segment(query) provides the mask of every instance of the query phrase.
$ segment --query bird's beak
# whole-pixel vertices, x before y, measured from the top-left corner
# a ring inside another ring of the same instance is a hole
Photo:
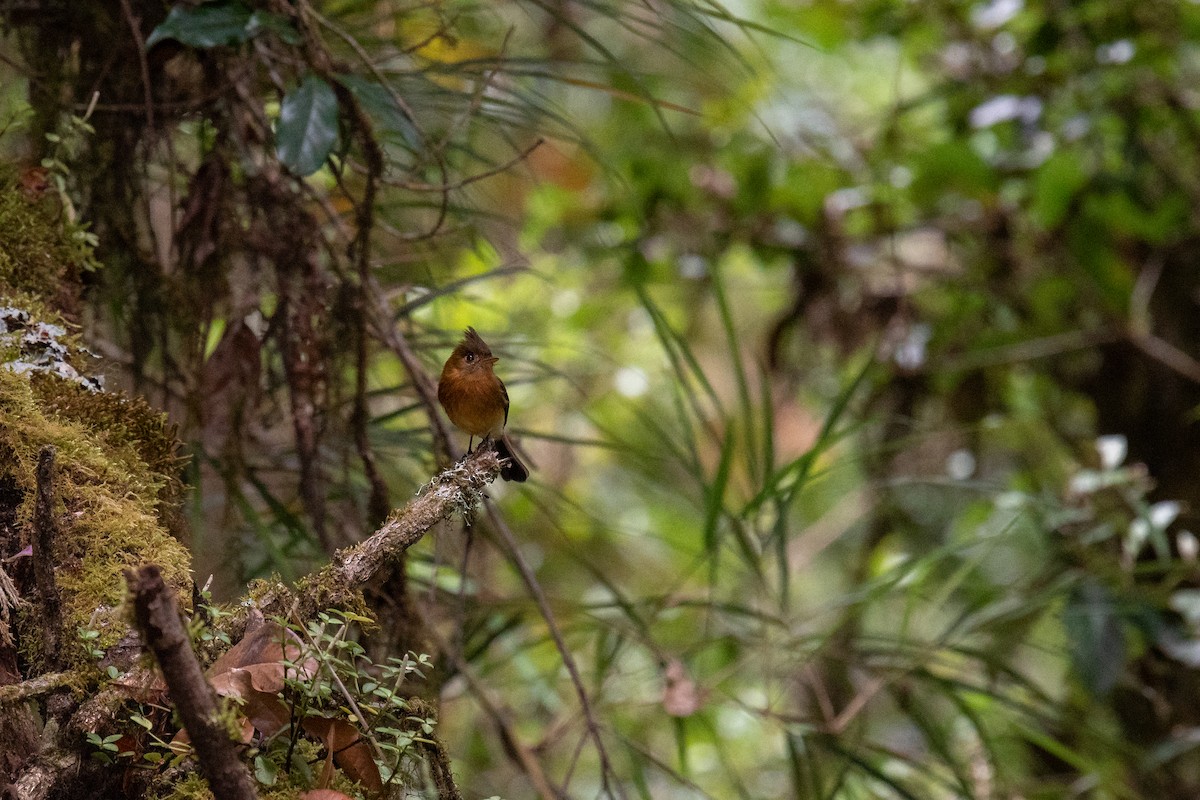
[[[489,362],[490,364],[494,364],[500,360],[498,357],[489,357]]]

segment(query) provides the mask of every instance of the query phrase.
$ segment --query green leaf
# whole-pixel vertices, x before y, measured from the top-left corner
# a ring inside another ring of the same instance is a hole
[[[1096,696],[1106,694],[1115,685],[1123,670],[1126,656],[1125,636],[1111,593],[1102,585],[1091,579],[1086,579],[1071,592],[1064,614],[1064,621],[1071,658],[1077,672],[1087,688]]]
[[[278,765],[267,757],[259,755],[254,760],[254,772],[256,780],[261,784],[265,786],[274,786],[278,779],[279,769]]]
[[[276,132],[278,158],[291,171],[301,177],[311,174],[321,167],[337,140],[338,128],[338,103],[333,89],[328,82],[313,74],[308,74],[298,88],[288,93],[283,100]]]
[[[287,44],[294,45],[300,44],[302,40],[297,30],[290,20],[278,14],[259,10],[252,13],[247,24],[248,36],[252,38],[266,31],[272,32],[282,41]]]
[[[355,75],[346,74],[338,76],[338,81],[353,93],[384,139],[399,139],[407,148],[416,151],[422,148],[422,138],[413,121],[405,110],[396,101],[392,92],[385,86],[375,81]]]
[[[992,168],[964,141],[949,141],[933,145],[913,158],[914,179],[910,190],[916,202],[931,206],[950,191],[974,198],[983,198],[991,195],[997,189],[997,178]]]
[[[1099,217],[1102,223],[1118,234],[1133,238],[1144,239],[1155,244],[1163,244],[1179,236],[1191,211],[1191,204],[1181,193],[1174,192],[1151,204],[1139,202],[1127,191],[1116,191],[1088,197],[1087,210]]]
[[[705,485],[705,518],[703,538],[706,552],[715,562],[719,545],[720,522],[724,511],[724,496],[730,478],[734,452],[734,437],[732,432],[727,432],[721,443],[721,457],[714,477],[711,483]]]
[[[1079,155],[1065,151],[1052,156],[1039,168],[1033,183],[1033,197],[1030,209],[1031,217],[1040,224],[1043,229],[1052,229],[1062,222],[1077,194],[1087,183],[1088,177],[1080,163]]]
[[[152,31],[146,42],[148,48],[163,40],[173,39],[185,45],[201,49],[242,43],[250,39],[256,31],[251,25],[252,13],[249,8],[238,2],[216,2],[194,7],[179,5],[172,9],[165,20]]]

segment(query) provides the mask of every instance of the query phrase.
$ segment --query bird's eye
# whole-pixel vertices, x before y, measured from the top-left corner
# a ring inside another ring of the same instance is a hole
[[[475,360],[475,355],[472,353],[466,353],[465,359],[467,363],[473,363]]]

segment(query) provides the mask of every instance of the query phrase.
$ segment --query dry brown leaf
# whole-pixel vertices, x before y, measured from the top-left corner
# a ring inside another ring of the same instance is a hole
[[[289,710],[285,703],[273,692],[258,691],[254,686],[252,677],[249,670],[236,668],[210,679],[210,682],[218,695],[236,697],[241,700],[244,714],[252,725],[266,736],[270,736],[287,726],[290,720]]]
[[[303,652],[302,642],[295,633],[274,622],[264,622],[252,630],[238,643],[214,662],[208,671],[209,681],[218,695],[237,697],[242,701],[244,713],[254,728],[269,736],[284,728],[291,721],[287,706],[276,696],[284,687],[289,674],[309,677],[317,671],[317,665],[314,659],[307,659],[298,669],[285,667],[283,659],[297,660]]]
[[[246,670],[251,674],[254,687],[257,691],[277,692],[283,689],[285,677],[309,679],[318,671],[318,662],[312,657],[305,659],[294,667],[285,669],[282,663],[284,659],[296,662],[304,652],[303,642],[296,633],[271,620],[256,627],[212,664],[207,672],[210,679],[235,668]]]
[[[332,767],[334,763],[350,778],[372,792],[380,792],[383,788],[382,780],[369,745],[361,736],[355,726],[343,720],[312,716],[304,719],[303,726],[307,732],[321,740],[327,750],[326,761],[319,784],[326,787],[332,778]]]
[[[142,667],[135,667],[112,681],[112,685],[119,687],[137,701],[146,704],[161,704],[165,702],[167,687],[160,674],[155,670]]]

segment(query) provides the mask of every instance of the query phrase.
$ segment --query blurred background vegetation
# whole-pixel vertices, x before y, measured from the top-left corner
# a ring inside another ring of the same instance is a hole
[[[1190,2],[1112,0],[624,2],[605,0],[239,2],[60,4],[6,6],[4,145],[49,196],[95,235],[95,269],[82,275],[77,317],[110,382],[168,409],[188,447],[195,578],[231,600],[256,576],[302,577],[334,548],[365,537],[464,445],[442,441],[421,390],[467,324],[491,343],[512,399],[511,426],[535,470],[530,484],[491,489],[578,662],[605,752],[598,751],[546,622],[509,552],[486,520],[440,529],[370,598],[385,627],[371,642],[380,652],[429,651],[438,667],[419,691],[440,701],[440,727],[465,795],[681,798],[1186,798],[1200,793],[1200,594],[1197,577],[1200,440],[1200,7]]]

